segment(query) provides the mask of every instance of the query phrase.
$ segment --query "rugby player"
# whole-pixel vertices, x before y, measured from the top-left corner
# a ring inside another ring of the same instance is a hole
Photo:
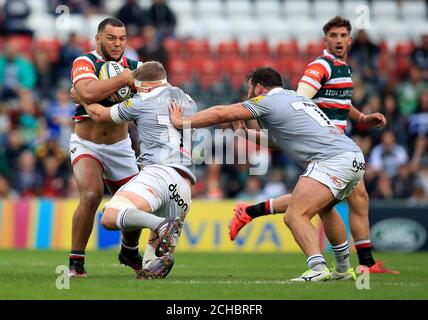
[[[354,187],[362,179],[365,169],[365,160],[360,148],[329,120],[327,116],[310,100],[294,91],[284,89],[280,74],[272,68],[264,67],[253,70],[248,77],[248,101],[225,106],[215,106],[183,119],[182,109],[173,103],[171,107],[171,122],[178,129],[185,127],[197,128],[235,121],[257,119],[260,127],[267,130],[271,144],[280,149],[306,169],[299,179],[289,200],[284,221],[291,231],[296,241],[306,256],[309,270],[290,281],[324,281],[333,279],[340,280],[355,279],[355,273],[349,262],[349,250],[346,246],[336,256],[336,268],[330,272],[322,255],[317,232],[310,220],[316,213],[320,215],[329,241],[335,246],[346,243],[346,231],[342,220],[333,207],[336,203],[348,197]],[[282,206],[285,198],[281,197],[272,201],[274,207]],[[258,138],[263,132],[250,130],[253,137]]]
[[[331,122],[341,129],[346,130],[348,117],[356,123],[362,123],[369,127],[383,127],[386,123],[386,119],[382,114],[376,113],[365,115],[352,106],[352,72],[351,67],[347,62],[347,55],[352,41],[351,34],[351,24],[347,19],[337,16],[326,23],[323,29],[324,35],[324,41],[326,48],[321,56],[309,63],[298,85],[297,93],[310,99],[327,115]],[[374,260],[371,250],[368,213],[369,205],[369,199],[362,179],[348,198],[349,210],[349,223],[355,246],[359,258],[360,270],[365,269],[371,273],[399,273],[383,267],[383,262]],[[235,239],[239,231],[254,218],[264,215],[285,212],[290,196],[284,196],[284,207],[271,207],[268,202],[249,206],[243,202],[236,206],[234,216],[229,226],[231,240]],[[340,252],[348,244],[343,244],[332,250]]]
[[[178,103],[184,108],[184,115],[189,116],[197,112],[197,108],[195,102],[179,88],[170,86],[167,81],[167,77],[164,67],[158,62],[150,61],[142,64],[134,73],[137,94],[132,98],[108,108],[98,104],[84,104],[86,110],[94,121],[99,123],[120,125],[130,121],[136,121],[140,142],[140,154],[138,160],[144,166],[140,173],[117,191],[112,198],[104,207],[101,223],[106,229],[113,230],[131,231],[146,228],[151,230],[150,237],[143,256],[143,268],[137,278],[144,279],[163,278],[167,276],[174,263],[173,253],[180,235],[183,221],[190,208],[191,202],[191,185],[196,182],[195,167],[191,155],[191,144],[187,149],[183,139],[184,130],[176,130],[170,122],[169,109],[172,100]]]
[[[70,139],[70,155],[73,172],[80,194],[79,203],[74,213],[72,224],[72,244],[69,259],[69,276],[74,277],[86,277],[87,273],[84,267],[85,251],[93,226],[95,214],[104,194],[104,181],[112,193],[138,173],[135,154],[131,147],[127,123],[117,124],[102,124],[94,122],[88,115],[82,105],[77,105],[74,117],[75,130]],[[108,18],[99,23],[96,38],[96,49],[74,60],[71,74],[73,86],[71,95],[74,100],[80,99],[87,103],[103,101],[105,105],[111,105],[107,98],[124,86],[133,86],[134,80],[131,70],[136,69],[139,63],[123,56],[126,44],[126,33],[124,23],[114,18]],[[139,231],[127,232],[123,232],[122,246],[119,255],[120,262],[132,267],[136,271],[141,270],[142,259],[138,252]],[[126,69],[119,75],[106,80],[98,80],[98,76],[101,66],[107,61],[117,61]]]

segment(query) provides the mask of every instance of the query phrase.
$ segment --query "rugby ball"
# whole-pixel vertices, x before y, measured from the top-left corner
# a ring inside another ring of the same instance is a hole
[[[117,62],[113,61],[108,61],[103,64],[100,70],[98,78],[101,80],[109,79],[118,75],[124,71],[124,67]],[[121,102],[129,98],[131,94],[131,88],[128,86],[124,86],[111,95],[108,100],[112,102],[117,103]]]

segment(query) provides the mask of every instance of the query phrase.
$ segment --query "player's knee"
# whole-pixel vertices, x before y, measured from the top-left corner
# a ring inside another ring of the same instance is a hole
[[[87,206],[91,208],[95,208],[95,210],[97,209],[99,205],[102,200],[103,196],[102,192],[92,191],[86,191],[82,193],[81,196],[80,200]]]
[[[283,216],[283,220],[286,226],[290,228],[294,223],[295,219],[293,215],[291,214],[286,214]]]
[[[100,222],[103,227],[109,230],[116,230],[117,228],[116,222],[117,216],[117,210],[113,209],[105,209],[103,212],[102,218],[101,218]]]
[[[361,208],[367,206],[368,206],[369,198],[367,191],[363,188],[355,188],[353,192],[352,198],[350,202],[352,202],[350,204],[355,207],[355,206]]]

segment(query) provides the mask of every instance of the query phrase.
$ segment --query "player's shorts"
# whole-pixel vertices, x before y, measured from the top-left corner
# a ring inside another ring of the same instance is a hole
[[[191,188],[184,178],[173,168],[165,165],[148,165],[143,168],[137,176],[132,179],[125,185],[120,188],[119,191],[126,191],[135,193],[146,200],[151,207],[152,213],[160,217],[180,217],[183,221],[190,208],[191,202]]]
[[[103,170],[103,176],[106,183],[119,186],[124,184],[137,174],[139,171],[136,162],[135,153],[132,147],[130,137],[112,144],[97,144],[81,138],[76,134],[72,133],[69,146],[71,162],[73,166],[77,161],[83,158],[88,157],[95,159]]]
[[[309,177],[320,182],[328,187],[336,199],[342,200],[349,196],[354,188],[363,177],[365,170],[365,162],[364,155],[360,152],[346,152],[341,154],[340,154],[326,160],[310,163],[302,176]]]

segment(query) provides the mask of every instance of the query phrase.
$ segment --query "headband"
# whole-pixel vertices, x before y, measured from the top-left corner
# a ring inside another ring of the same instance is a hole
[[[143,86],[142,83],[155,84],[166,84],[168,83],[166,78],[161,80],[148,81],[134,80],[134,83],[136,87],[145,88],[150,88],[150,86]]]

